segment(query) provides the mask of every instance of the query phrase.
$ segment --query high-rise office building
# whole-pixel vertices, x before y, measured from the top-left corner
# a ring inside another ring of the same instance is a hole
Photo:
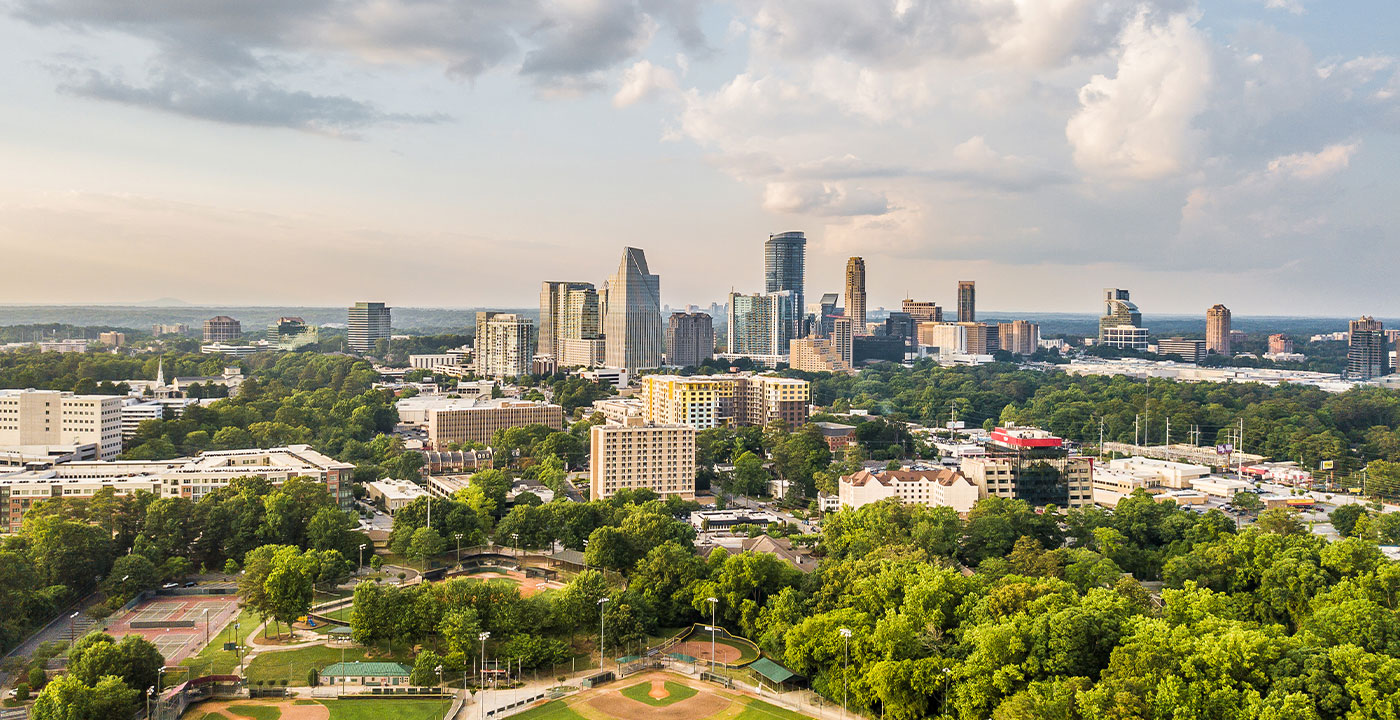
[[[1104,288],[1104,314],[1099,321],[1099,343],[1110,347],[1146,350],[1148,343],[1148,330],[1142,326],[1141,312],[1129,298],[1129,291],[1115,288]]]
[[[792,315],[793,329],[788,337],[794,338],[802,335],[802,325],[806,312],[804,287],[805,283],[805,250],[806,240],[804,232],[785,232],[770,236],[765,244],[765,293],[789,291],[793,308]]]
[[[916,301],[912,299],[904,299],[901,304],[901,310],[912,318],[915,324],[926,322],[943,322],[942,308],[932,301]]]
[[[380,302],[358,302],[348,310],[348,345],[354,351],[360,353],[368,353],[373,351],[378,340],[388,340],[391,335],[391,308]]]
[[[838,305],[840,298],[837,293],[826,293],[821,296],[819,307],[819,312],[816,325],[815,332],[824,337],[831,337],[834,325],[834,319],[840,314]]]
[[[1020,355],[1032,355],[1039,347],[1039,325],[1022,319],[1008,323],[1000,323],[998,329],[998,339],[1000,349]]]
[[[230,317],[221,315],[205,320],[203,330],[204,341],[214,343],[225,343],[238,340],[241,335],[241,325],[239,320]]]
[[[664,351],[663,330],[660,306],[659,276],[650,273],[643,249],[626,247],[618,269],[609,279],[607,286],[607,308],[604,324],[606,365],[610,367],[626,369],[630,372],[661,366]]]
[[[1349,321],[1349,346],[1347,358],[1346,378],[1356,380],[1365,380],[1386,375],[1389,371],[1389,363],[1387,341],[1382,322],[1368,316],[1363,316],[1357,320]]]
[[[1034,506],[1053,504],[1059,507],[1083,507],[1093,503],[1092,490],[1093,463],[1090,458],[1072,454],[1063,440],[1043,430],[1009,425],[995,428],[985,446],[985,456],[965,457],[961,463],[961,471],[983,494],[1024,500]]]
[[[1269,354],[1288,354],[1293,353],[1294,346],[1292,340],[1285,334],[1277,333],[1279,334],[1271,334],[1268,339]]]
[[[918,321],[913,318],[909,313],[901,311],[893,311],[888,314],[884,324],[884,335],[904,340],[906,352],[913,350],[916,343]]]
[[[962,322],[972,322],[976,320],[975,305],[975,281],[959,281],[957,287],[957,302],[958,314],[957,321]]]
[[[496,378],[517,377],[530,374],[532,369],[533,350],[536,346],[534,324],[531,320],[512,313],[486,313],[485,323],[477,328],[474,351],[476,371],[479,375]]]
[[[791,292],[786,290],[771,293],[751,294],[729,293],[728,335],[728,352],[734,354],[749,355],[783,355],[787,353],[795,328],[792,317],[793,307]]]
[[[1207,354],[1206,341],[1180,338],[1161,339],[1158,343],[1158,354],[1163,356],[1170,355],[1176,355],[1188,362],[1199,363]]]
[[[715,339],[712,317],[706,313],[700,312],[688,313],[673,313],[668,320],[666,361],[668,365],[680,367],[696,366],[714,356]]]
[[[1231,312],[1222,304],[1215,304],[1207,310],[1206,347],[1207,351],[1229,356],[1232,352],[1231,325]]]
[[[853,334],[864,334],[866,326],[866,272],[863,258],[857,257],[850,257],[846,266],[845,277],[845,303],[844,314],[851,322]]]
[[[546,281],[542,284],[540,296],[540,317],[537,352],[554,356],[557,360],[561,354],[561,341],[568,339],[595,339],[601,335],[598,294],[593,284],[585,282]]]
[[[275,323],[271,323],[268,328],[266,338],[269,343],[281,350],[292,351],[317,343],[319,339],[319,333],[317,327],[307,325],[301,317],[280,317]]]
[[[837,354],[847,366],[853,366],[854,355],[853,350],[854,324],[851,318],[844,316],[838,316],[833,319],[832,343]]]

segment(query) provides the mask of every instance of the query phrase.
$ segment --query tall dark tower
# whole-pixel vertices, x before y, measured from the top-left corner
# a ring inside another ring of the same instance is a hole
[[[805,282],[805,250],[806,240],[804,232],[795,231],[770,235],[765,244],[765,294],[787,290],[792,292],[794,327],[789,337],[801,337],[802,321],[806,314],[804,286]]]
[[[975,322],[975,281],[959,281],[957,288],[957,321],[962,322]]]

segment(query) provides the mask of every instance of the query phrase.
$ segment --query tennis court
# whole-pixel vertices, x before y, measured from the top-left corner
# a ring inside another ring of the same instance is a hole
[[[139,635],[157,646],[167,663],[172,665],[198,652],[204,646],[206,636],[213,642],[218,642],[220,633],[238,614],[238,604],[228,595],[212,596],[156,596],[138,605],[123,615],[112,618],[104,632],[118,639],[127,635]]]

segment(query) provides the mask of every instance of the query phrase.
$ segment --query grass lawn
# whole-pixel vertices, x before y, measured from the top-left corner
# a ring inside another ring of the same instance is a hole
[[[811,720],[808,716],[755,699],[752,700],[734,720]]]
[[[570,709],[563,700],[554,700],[543,705],[511,716],[512,720],[586,720],[583,716]]]
[[[238,717],[252,718],[254,720],[279,720],[281,716],[281,710],[275,707],[255,705],[244,705],[236,704],[228,706],[228,711]]]
[[[313,646],[291,650],[263,653],[254,658],[246,667],[246,677],[250,682],[287,680],[289,686],[306,686],[308,671],[313,668],[320,670],[342,659],[342,649],[323,646]],[[343,649],[343,657],[346,662],[371,660],[382,661],[396,661],[412,667],[413,659],[403,649],[388,657],[379,652],[372,659],[364,647],[348,647]]]
[[[329,708],[331,720],[383,720],[388,717],[397,720],[441,720],[443,714],[450,705],[448,700],[399,700],[327,700],[319,702]]]
[[[695,689],[682,684],[669,681],[664,681],[664,688],[670,694],[666,697],[658,699],[650,696],[651,682],[638,683],[622,690],[621,694],[633,700],[657,707],[663,707],[693,697],[699,692]]]
[[[198,720],[229,720],[228,716],[218,712],[208,712],[198,717]]]
[[[320,613],[327,617],[332,618],[342,623],[346,623],[349,621],[352,609],[351,605],[343,608],[324,613]]]

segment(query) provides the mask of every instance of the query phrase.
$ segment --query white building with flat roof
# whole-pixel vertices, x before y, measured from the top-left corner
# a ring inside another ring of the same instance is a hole
[[[1208,466],[1163,460],[1138,456],[1114,459],[1107,462],[1105,468],[1096,468],[1096,481],[1100,469],[1126,473],[1169,489],[1190,489],[1194,481],[1210,475],[1211,470]]]
[[[429,496],[429,492],[422,487],[410,481],[387,479],[364,483],[366,493],[372,502],[380,504],[392,515],[405,506],[410,504],[419,498]]]
[[[99,448],[98,459],[113,459],[122,451],[121,417],[122,397],[110,395],[76,395],[70,392],[26,389],[22,390],[0,390],[0,447],[36,446],[95,445]]]

